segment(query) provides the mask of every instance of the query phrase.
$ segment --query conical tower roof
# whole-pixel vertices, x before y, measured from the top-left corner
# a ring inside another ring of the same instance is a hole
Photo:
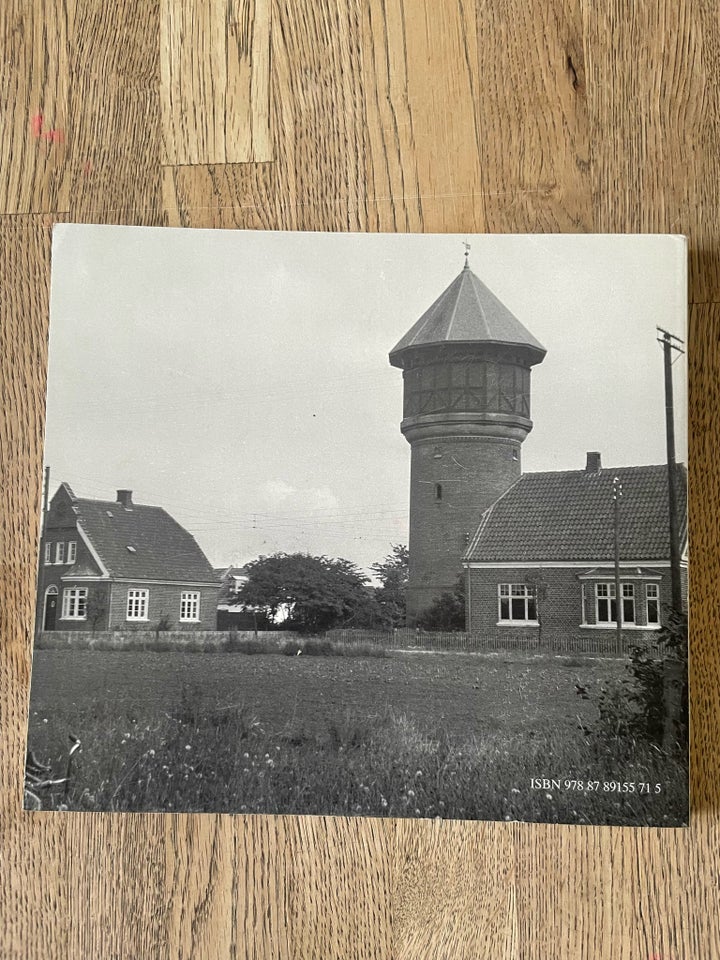
[[[406,350],[434,344],[453,343],[480,343],[521,346],[527,349],[530,364],[541,362],[547,351],[511,312],[473,272],[466,263],[461,272],[397,344],[390,353],[390,364],[402,367],[400,356]]]

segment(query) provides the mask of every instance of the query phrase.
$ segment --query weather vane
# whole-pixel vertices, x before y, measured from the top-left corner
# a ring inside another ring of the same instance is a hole
[[[465,260],[465,267],[467,268],[469,265],[469,254],[471,247],[470,243],[464,240],[463,244],[465,248],[465,254],[464,252]]]

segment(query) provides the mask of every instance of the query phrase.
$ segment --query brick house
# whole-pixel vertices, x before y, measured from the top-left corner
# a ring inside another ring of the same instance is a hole
[[[590,453],[585,470],[523,474],[484,514],[465,554],[467,630],[484,636],[508,639],[533,639],[541,634],[553,639],[583,636],[597,630],[609,636],[616,632],[614,521],[613,483],[617,477],[622,488],[618,526],[623,630],[635,638],[649,637],[663,624],[664,606],[671,598],[667,473],[666,465],[602,469],[599,453]],[[687,599],[686,520],[687,485],[685,468],[678,466],[676,486],[681,535],[683,600]]]
[[[161,507],[135,504],[130,490],[118,490],[116,501],[103,501],[76,497],[68,484],[61,483],[47,510],[41,544],[36,617],[37,632],[49,630],[99,631],[129,629],[155,629],[161,622],[166,629],[215,630],[219,585],[209,562],[192,536]]]

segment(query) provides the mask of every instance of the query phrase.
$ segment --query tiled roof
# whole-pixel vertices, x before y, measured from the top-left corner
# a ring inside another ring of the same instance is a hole
[[[596,561],[612,561],[614,557],[613,478],[618,477],[622,485],[622,498],[620,502],[619,549],[621,560],[656,560],[669,558],[669,535],[667,469],[665,465],[605,468],[595,474],[584,470],[524,474],[482,517],[479,527],[465,555],[467,561],[485,562]],[[686,471],[679,465],[677,473],[678,508],[682,542],[686,536]]]
[[[534,356],[533,362],[539,362],[544,357],[546,350],[478,277],[466,266],[454,280],[390,352],[391,364],[398,354],[409,348],[439,343],[458,343],[479,342],[520,345],[530,348]]]
[[[79,522],[111,576],[124,578],[211,583],[217,581],[213,569],[193,537],[162,508],[133,503],[132,509],[127,509],[117,502],[75,498],[75,506]]]

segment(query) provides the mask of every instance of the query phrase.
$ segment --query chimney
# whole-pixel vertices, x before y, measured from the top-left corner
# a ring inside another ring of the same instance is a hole
[[[600,452],[587,452],[587,456],[585,472],[592,474],[597,474],[601,472],[601,456]]]
[[[131,490],[121,489],[117,491],[117,502],[121,504],[126,510],[133,510],[132,492]]]

